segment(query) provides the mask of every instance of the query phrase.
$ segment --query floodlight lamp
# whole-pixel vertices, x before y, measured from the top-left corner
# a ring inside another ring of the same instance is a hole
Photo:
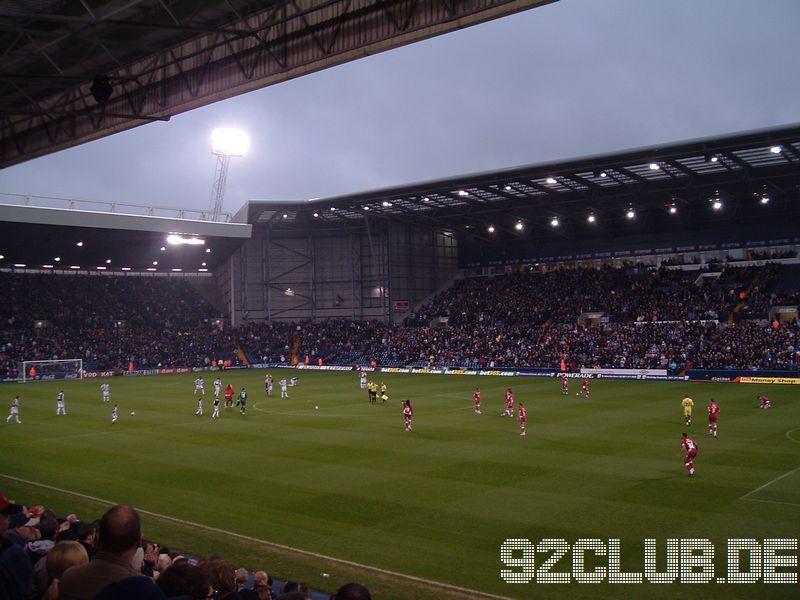
[[[83,247],[84,243],[82,241],[78,241],[76,244],[77,247]]]
[[[512,189],[513,188],[509,185],[505,185],[504,187],[504,191],[511,191]]]
[[[628,209],[626,213],[626,217],[629,219],[634,219],[635,217],[635,212],[633,208],[632,207]]]
[[[655,162],[651,162],[649,165],[650,170],[656,171],[660,169],[660,165],[659,164]]]
[[[557,183],[557,180],[553,177],[547,177],[545,181],[547,182],[545,183],[552,185]]]
[[[429,197],[425,197],[421,200],[425,203],[429,203],[431,201]]]
[[[319,217],[319,213],[315,211],[313,214],[314,219]]]
[[[487,229],[488,233],[493,233],[495,232],[495,228],[493,225],[489,225]]]
[[[770,201],[770,197],[767,195],[762,195],[760,199],[760,203],[764,205],[768,204]]]
[[[559,225],[559,221],[558,217],[553,217],[550,222],[551,226],[554,227],[558,227]]]
[[[775,145],[771,147],[770,148],[770,152],[774,154],[778,154],[782,152],[783,148],[779,145]]]
[[[675,214],[677,213],[677,206],[674,204],[673,204],[669,206],[669,213],[674,215]]]
[[[517,231],[521,231],[523,228],[524,227],[522,222],[518,220],[514,227]]]
[[[590,223],[594,223],[596,222],[596,218],[594,214],[589,214],[587,218],[587,222]]]
[[[464,190],[460,190],[457,192],[459,196],[464,197],[469,195],[470,194],[466,191]]]
[[[721,210],[723,206],[723,202],[719,199],[715,199],[712,204],[712,208],[715,210]]]
[[[244,156],[249,148],[249,137],[245,131],[237,129],[227,128],[217,128],[212,133],[212,154],[218,155],[239,157]]]
[[[392,203],[388,201],[383,201],[382,204],[383,207],[392,207]]]

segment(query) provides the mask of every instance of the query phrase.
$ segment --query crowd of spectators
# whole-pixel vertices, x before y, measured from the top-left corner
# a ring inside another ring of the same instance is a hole
[[[564,360],[568,365],[625,368],[666,368],[679,371],[686,368],[797,370],[800,366],[800,327],[797,322],[773,323],[768,315],[772,306],[800,304],[800,286],[788,266],[769,265],[760,267],[723,268],[721,276],[706,276],[705,272],[631,267],[619,269],[580,269],[528,272],[460,280],[398,325],[374,321],[328,320],[302,323],[246,321],[236,329],[217,327],[213,309],[184,281],[178,278],[59,277],[0,273],[0,285],[13,291],[14,300],[0,307],[0,373],[13,378],[20,361],[82,358],[90,370],[138,368],[207,366],[218,358],[238,360],[237,347],[242,349],[251,362],[289,362],[293,360],[358,365],[374,362],[384,366],[460,366],[472,368],[558,367]]]
[[[322,592],[313,592],[303,583],[274,581],[265,571],[250,572],[243,568],[236,569],[227,561],[216,555],[198,558],[181,554],[143,538],[140,516],[133,507],[116,504],[95,521],[85,521],[72,514],[62,518],[42,506],[27,507],[13,502],[0,493],[0,597],[4,600],[161,600],[310,600]],[[348,583],[331,596],[331,600],[370,600],[369,590],[357,583]]]

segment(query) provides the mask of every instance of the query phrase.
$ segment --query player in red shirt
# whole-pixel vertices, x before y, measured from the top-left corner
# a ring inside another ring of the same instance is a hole
[[[689,438],[686,433],[682,433],[681,450],[681,455],[685,450],[685,465],[691,477],[695,474],[695,469],[693,464],[693,460],[697,454],[698,448],[695,442]]]
[[[519,419],[521,431],[520,436],[526,436],[526,409],[521,401],[519,404]]]
[[[476,414],[481,414],[481,393],[479,388],[476,388],[474,392],[474,399],[475,409],[474,409]]]
[[[234,393],[234,389],[231,384],[228,384],[225,389],[224,393],[225,403],[226,408],[230,408],[232,405],[232,400]]]
[[[717,438],[717,422],[718,416],[720,409],[719,405],[712,399],[708,405],[709,434]]]
[[[403,406],[403,411],[405,426],[405,431],[412,431],[412,426],[413,408],[410,400],[403,400],[401,402]]]
[[[562,377],[562,395],[568,395],[569,393],[569,382],[568,378],[565,373]]]
[[[771,407],[771,402],[769,398],[763,395],[757,397],[760,403],[759,408],[766,409],[772,408]]]
[[[581,395],[587,398],[590,396],[589,385],[589,379],[585,377],[582,381],[581,388]]]
[[[500,416],[508,416],[513,418],[514,408],[514,402],[513,393],[510,387],[505,393],[505,399],[506,407],[505,411]]]

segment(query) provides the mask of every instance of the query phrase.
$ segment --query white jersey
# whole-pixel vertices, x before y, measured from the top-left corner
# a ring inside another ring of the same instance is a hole
[[[218,378],[214,380],[214,394],[215,398],[218,398],[221,390],[221,380]]]
[[[296,386],[298,382],[298,378],[296,377],[292,377],[289,383],[290,386]]]
[[[103,399],[103,401],[108,401],[108,400],[110,396],[110,384],[108,383],[104,383],[99,387],[101,387],[101,391]]]
[[[63,392],[59,392],[56,399],[57,401],[57,405],[59,408],[63,408],[65,403],[65,399],[64,394]]]
[[[118,419],[118,408],[115,406],[112,410],[112,423],[116,422]]]
[[[14,415],[19,413],[20,404],[20,400],[19,399],[15,397],[12,401],[10,409],[10,414]]]
[[[197,378],[195,381],[195,393],[199,391],[200,392],[204,392],[204,382],[202,378]]]
[[[367,375],[365,372],[361,372],[360,375],[360,389],[366,389],[367,385]]]
[[[286,379],[281,379],[279,382],[279,384],[281,388],[282,391],[285,391],[287,387],[287,383]]]

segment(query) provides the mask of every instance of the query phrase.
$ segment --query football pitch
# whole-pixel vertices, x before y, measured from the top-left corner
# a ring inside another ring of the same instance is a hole
[[[22,397],[21,424],[0,422],[0,489],[17,501],[43,504],[90,519],[101,515],[108,503],[126,502],[142,510],[146,538],[196,554],[218,553],[231,562],[331,591],[350,579],[366,583],[376,598],[478,598],[483,594],[515,598],[800,598],[799,583],[736,585],[719,581],[728,574],[728,538],[754,539],[767,557],[768,539],[800,539],[800,403],[795,386],[591,380],[591,398],[575,397],[580,382],[571,379],[569,396],[562,396],[560,379],[370,374],[371,380],[388,384],[389,403],[369,404],[355,373],[301,371],[288,399],[279,398],[278,378],[296,373],[274,369],[275,392],[267,399],[263,385],[264,371],[224,371],[222,381],[249,392],[247,415],[222,407],[220,420],[211,420],[212,373],[205,373],[204,417],[195,416],[194,374],[2,385],[4,417],[15,393]],[[668,539],[708,539],[715,549],[712,584],[683,585],[681,572],[673,584],[585,585],[576,582],[576,557],[585,556],[585,570],[609,581],[610,556],[619,539],[622,572],[643,573],[645,539],[655,539],[657,571],[668,572]],[[520,574],[527,567],[503,565],[500,550],[506,539],[526,540],[535,565],[527,583],[506,583],[500,575],[505,568]],[[500,417],[506,386],[528,409],[528,436],[521,437],[518,420]],[[697,476],[689,478],[678,453],[683,430],[698,443]],[[705,407],[711,397],[721,405],[718,439],[707,436]],[[413,432],[405,432],[400,402],[405,397],[414,402]],[[680,400],[686,393],[695,400],[694,423],[685,428]],[[777,571],[799,573],[797,547],[779,552],[795,562]],[[68,416],[56,416],[55,394],[64,389]],[[472,393],[476,386],[482,390],[483,414],[474,414]],[[755,398],[761,392],[772,398],[773,409],[761,411]],[[111,404],[101,402],[100,383],[111,383]],[[111,405],[119,404],[120,419],[111,425]],[[565,584],[543,584],[547,577],[570,580]],[[575,550],[589,538],[590,551]]]

